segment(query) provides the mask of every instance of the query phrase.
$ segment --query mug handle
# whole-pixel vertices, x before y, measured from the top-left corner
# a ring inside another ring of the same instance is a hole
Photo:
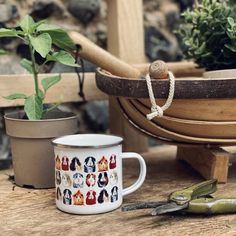
[[[144,181],[146,176],[146,165],[144,160],[142,156],[136,153],[132,152],[125,152],[121,154],[121,158],[124,159],[134,159],[132,158],[138,159],[140,166],[140,173],[138,178],[136,182],[132,185],[131,186],[124,189],[123,188],[122,195],[125,196],[135,191],[139,188],[140,188]]]

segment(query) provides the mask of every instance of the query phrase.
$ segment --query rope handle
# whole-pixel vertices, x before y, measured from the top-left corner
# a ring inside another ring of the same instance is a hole
[[[172,72],[166,70],[167,76],[169,79],[170,83],[169,94],[165,104],[161,107],[156,104],[156,100],[154,96],[150,75],[153,75],[153,73],[147,74],[145,78],[146,80],[149,96],[152,107],[151,108],[151,113],[147,114],[146,116],[148,120],[151,120],[156,117],[161,117],[164,115],[164,111],[168,109],[171,105],[174,97],[175,87],[175,78]],[[151,70],[153,68],[153,64],[157,67],[157,65],[161,65],[162,68],[159,67],[158,70],[160,70],[161,68],[162,72],[163,72],[163,68],[164,62],[160,61],[156,61],[150,66],[150,72],[154,72]],[[162,74],[163,77],[163,73]]]

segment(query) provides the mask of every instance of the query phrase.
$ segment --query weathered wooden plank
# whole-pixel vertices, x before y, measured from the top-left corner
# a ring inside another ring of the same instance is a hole
[[[114,55],[128,63],[145,63],[144,44],[143,17],[142,0],[108,0],[108,51]],[[147,150],[147,139],[135,130],[129,126],[123,117],[118,107],[116,100],[112,97],[109,98],[110,122],[110,129],[112,133],[119,135],[125,138],[124,146],[125,150],[130,150],[140,152]]]
[[[187,162],[189,164],[196,170],[205,178],[208,179],[216,179],[221,183],[226,183],[227,181],[229,162],[230,153],[220,148],[210,148],[212,149],[204,148],[194,148],[178,147],[177,155],[177,159],[180,160]]]
[[[170,215],[153,217],[149,215],[151,210],[141,210],[130,212],[123,212],[119,209],[109,213],[89,216],[81,216],[66,214],[56,209],[54,197],[54,189],[44,190],[40,190],[24,189],[13,185],[8,179],[8,175],[11,171],[0,172],[0,203],[1,235],[48,235],[52,236],[65,235],[85,235],[110,236],[112,230],[112,235],[147,235],[149,236],[156,235],[160,236],[183,235],[203,236],[220,235],[234,236],[236,231],[235,214],[210,217],[196,216],[190,215],[186,216]],[[166,200],[168,195],[172,192],[183,188],[203,180],[196,172],[181,163],[175,161],[176,148],[172,146],[165,146],[154,150],[144,156],[148,166],[148,174],[143,186],[136,192],[124,198],[124,203],[130,203],[144,201],[149,201]],[[229,180],[227,184],[219,186],[215,196],[222,197],[236,197],[236,165],[232,165],[229,171]],[[128,186],[132,184],[137,177],[139,169],[138,164],[134,161],[124,161],[124,186]],[[233,159],[234,164],[236,159]]]
[[[175,88],[174,99],[198,99],[227,98],[236,98],[236,78],[228,79],[209,79],[197,78],[191,77],[193,78],[177,78],[175,84]],[[138,79],[128,78],[126,79],[114,76],[108,74],[103,71],[99,70],[96,75],[96,81],[98,88],[104,92],[109,95],[125,97],[132,98],[149,98],[148,90],[145,79]],[[169,93],[169,80],[152,80],[152,85],[155,98],[167,98]]]
[[[23,105],[23,100],[18,99],[12,101],[2,98],[2,96],[6,96],[15,93],[24,93],[28,95],[34,93],[34,87],[33,78],[29,75],[0,75],[0,107],[6,107],[19,106]],[[77,102],[82,101],[81,97],[78,94],[79,88],[77,75],[74,73],[64,73],[60,82],[53,87],[49,88],[46,98],[46,103],[67,102]],[[87,100],[100,100],[108,98],[104,93],[99,90],[96,86],[94,73],[86,73],[85,75],[84,92]],[[49,75],[43,74],[39,76],[40,79],[44,78]]]

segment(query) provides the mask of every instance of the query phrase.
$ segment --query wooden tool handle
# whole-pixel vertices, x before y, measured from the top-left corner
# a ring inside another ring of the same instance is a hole
[[[108,71],[114,75],[123,77],[134,78],[138,78],[140,75],[140,71],[109,53],[98,46],[79,33],[73,31],[69,33],[70,36],[75,43],[80,45],[81,46],[81,50],[79,54],[81,57],[87,60]]]

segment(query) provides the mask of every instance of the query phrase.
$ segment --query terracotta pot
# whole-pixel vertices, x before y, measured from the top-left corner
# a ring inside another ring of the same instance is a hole
[[[23,187],[44,188],[50,188],[55,187],[54,174],[54,154],[53,147],[51,143],[52,139],[57,137],[66,135],[73,134],[77,131],[77,117],[72,113],[54,111],[49,114],[47,119],[34,121],[23,119],[25,112],[16,112],[5,115],[6,129],[7,134],[10,136],[11,148],[13,160],[13,165],[16,184]]]

